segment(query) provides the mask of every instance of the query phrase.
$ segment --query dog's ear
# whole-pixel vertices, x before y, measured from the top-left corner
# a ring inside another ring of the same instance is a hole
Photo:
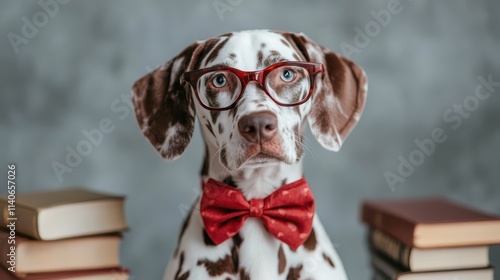
[[[143,133],[150,142],[160,153],[165,159],[172,160],[178,158],[185,150],[193,134],[195,118],[194,105],[191,94],[180,82],[180,76],[186,71],[190,71],[196,65],[203,47],[203,43],[194,43],[189,46],[181,53],[167,63],[136,81],[132,88],[132,100],[134,105],[136,118]]]
[[[351,61],[315,43],[303,34],[288,33],[283,35],[287,38],[306,61],[323,63],[325,67],[325,71],[321,79],[317,78],[314,91],[312,97],[312,106],[308,118],[309,123],[312,133],[321,145],[328,150],[338,151],[342,145],[343,142],[359,120],[365,104],[367,89],[367,79],[363,69]]]

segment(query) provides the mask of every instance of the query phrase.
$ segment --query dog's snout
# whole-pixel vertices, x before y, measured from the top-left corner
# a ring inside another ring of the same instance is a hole
[[[238,122],[238,126],[240,134],[248,141],[252,143],[266,142],[273,138],[277,131],[277,119],[274,113],[268,112],[257,112],[245,116],[241,118]]]

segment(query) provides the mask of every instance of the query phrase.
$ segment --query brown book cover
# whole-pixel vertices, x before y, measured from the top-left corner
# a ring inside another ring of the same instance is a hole
[[[121,267],[107,269],[85,270],[65,272],[58,272],[38,273],[30,274],[18,275],[11,273],[4,268],[0,266],[0,279],[3,280],[103,280],[107,279],[120,280],[125,280],[129,279],[129,270]]]
[[[15,230],[32,238],[43,240],[54,240],[89,235],[102,234],[121,231],[127,228],[124,213],[124,197],[106,194],[79,188],[70,188],[57,190],[38,192],[21,193],[17,194],[13,216],[7,216],[9,204],[6,196],[0,196],[0,227],[6,228],[10,222],[9,218],[16,217]]]
[[[37,273],[42,273],[54,271],[64,271],[94,269],[100,269],[116,267],[120,266],[119,255],[119,246],[122,236],[115,234],[101,235],[66,239],[51,241],[44,241],[29,239],[19,235],[11,236],[9,232],[0,230],[0,266],[8,267],[13,267],[16,274]]]
[[[380,230],[397,239],[409,246],[419,248],[431,248],[487,245],[500,244],[500,217],[490,215],[442,198],[413,198],[406,199],[366,200],[362,206],[361,220],[371,228]]]

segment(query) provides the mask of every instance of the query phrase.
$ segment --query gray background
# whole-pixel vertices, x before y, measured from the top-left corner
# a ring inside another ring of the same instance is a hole
[[[34,1],[2,1],[0,5],[0,155],[1,182],[5,182],[6,163],[17,163],[19,191],[56,189],[74,185],[126,195],[126,216],[131,229],[125,235],[121,249],[122,264],[132,269],[135,279],[159,279],[176,243],[178,231],[186,209],[198,193],[198,172],[202,157],[202,142],[198,131],[183,157],[174,162],[165,162],[143,137],[132,114],[125,116],[112,110],[110,104],[124,96],[129,96],[132,83],[147,72],[171,58],[193,41],[237,30],[261,28],[303,32],[319,43],[340,53],[340,43],[354,44],[355,26],[363,29],[374,18],[369,12],[386,9],[388,1],[230,1],[238,5],[219,16],[211,1],[74,1],[62,6],[16,54],[7,37],[10,31],[20,35],[24,17],[31,19],[42,8]],[[474,94],[480,76],[493,75],[493,80],[500,80],[500,2],[493,1],[401,1],[402,10],[358,53],[350,57],[366,70],[370,82],[369,97],[363,117],[339,153],[325,152],[309,135],[311,151],[305,157],[305,170],[317,198],[318,212],[342,259],[350,279],[369,279],[371,273],[365,239],[365,230],[359,219],[360,204],[363,199],[375,197],[403,197],[443,195],[491,213],[500,214],[500,167],[499,88],[454,130],[443,118],[443,112]],[[397,172],[398,156],[406,158],[416,147],[414,140],[428,138],[435,127],[444,129],[448,137],[405,181],[390,189],[384,177],[384,171]],[[103,118],[109,118],[115,127],[71,173],[65,173],[60,183],[51,166],[54,161],[64,163],[67,145],[74,148],[84,138],[82,130],[95,129]],[[494,264],[500,267],[500,253],[498,247],[492,250]]]

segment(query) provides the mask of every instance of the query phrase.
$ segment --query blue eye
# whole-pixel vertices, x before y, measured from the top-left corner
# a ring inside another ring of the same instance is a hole
[[[213,85],[218,88],[220,88],[226,85],[226,81],[227,81],[225,76],[220,74],[220,75],[215,76],[212,80]]]
[[[294,79],[295,75],[294,72],[289,69],[284,69],[281,73],[280,78],[285,82],[290,82]]]

